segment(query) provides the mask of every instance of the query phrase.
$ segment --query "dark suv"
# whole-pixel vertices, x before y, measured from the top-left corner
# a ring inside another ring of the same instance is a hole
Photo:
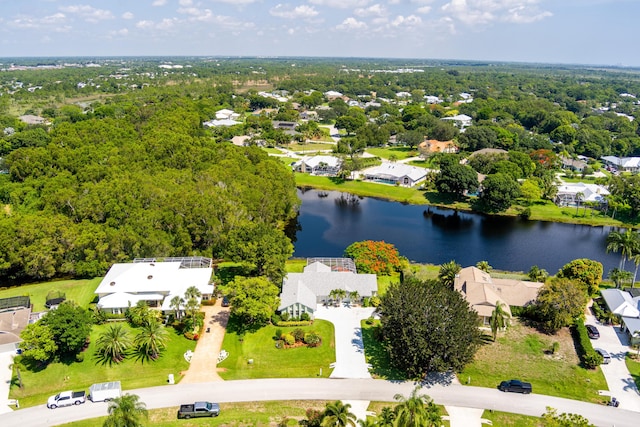
[[[502,381],[499,386],[499,390],[506,392],[513,392],[526,394],[530,394],[532,391],[532,387],[530,383],[521,381],[519,380],[513,379],[508,381]]]
[[[588,324],[584,326],[586,327],[589,338],[594,339],[598,339],[600,336],[598,329],[594,326]]]

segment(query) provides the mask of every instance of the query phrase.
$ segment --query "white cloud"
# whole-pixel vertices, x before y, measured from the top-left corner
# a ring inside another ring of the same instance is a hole
[[[258,0],[213,0],[214,2],[225,3],[235,5],[244,5],[254,3]]]
[[[541,0],[451,0],[442,6],[441,10],[446,14],[453,19],[461,22],[470,26],[485,25],[495,22],[526,23],[534,22],[552,16],[551,12],[541,10],[538,6]]]
[[[46,16],[41,18],[38,18],[25,15],[21,15],[12,20],[7,22],[10,27],[20,29],[45,29],[57,32],[68,32],[72,27],[61,25],[67,21],[66,15],[62,13],[54,13],[56,14]]]
[[[167,1],[168,0],[154,0],[152,4],[152,6],[153,6],[157,7],[166,5]]]
[[[130,12],[127,11],[122,14],[122,18],[128,20],[132,19],[134,18],[134,14]]]
[[[178,2],[180,6],[186,7],[187,6],[191,6],[193,3],[193,1],[191,0],[179,0]]]
[[[306,19],[314,17],[318,15],[319,13],[314,7],[305,5],[301,5],[294,8],[288,5],[282,4],[278,4],[269,11],[270,14],[277,17],[288,19]]]
[[[136,27],[142,29],[151,29],[155,27],[155,25],[153,21],[147,20],[141,20],[136,23]]]
[[[387,11],[385,7],[379,4],[375,4],[365,8],[358,8],[354,10],[354,14],[359,17],[374,16],[378,17],[387,15]]]
[[[320,6],[324,6],[336,8],[341,8],[343,9],[348,8],[363,7],[369,4],[371,0],[309,0],[310,3],[315,4]]]
[[[359,21],[352,17],[350,17],[345,19],[342,23],[336,26],[336,29],[345,31],[356,30],[366,29],[367,28],[367,24],[363,21]]]
[[[71,14],[77,15],[83,19],[88,22],[95,23],[99,21],[104,20],[113,19],[114,17],[111,11],[102,9],[97,9],[91,6],[87,5],[74,5],[70,6],[61,6],[59,9],[64,12]]]
[[[428,14],[431,11],[432,7],[430,6],[423,6],[416,9],[416,13],[424,14]]]
[[[120,37],[127,36],[129,32],[130,31],[126,28],[122,28],[122,29],[110,31],[109,34],[110,37]]]
[[[391,26],[398,27],[412,27],[417,26],[422,24],[422,19],[415,15],[410,15],[406,17],[399,15],[391,22]]]

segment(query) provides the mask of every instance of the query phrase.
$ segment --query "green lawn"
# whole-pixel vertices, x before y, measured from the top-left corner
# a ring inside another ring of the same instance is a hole
[[[531,328],[516,323],[506,333],[500,334],[496,343],[488,342],[478,352],[473,363],[467,366],[458,376],[461,382],[483,387],[496,387],[502,380],[516,378],[531,382],[535,393],[574,399],[596,403],[602,401],[597,390],[607,390],[607,385],[600,368],[589,370],[580,367],[571,336],[566,327],[553,336],[544,335]],[[556,355],[549,355],[549,350],[555,341],[560,342],[560,349]]]
[[[174,427],[217,426],[247,426],[270,427],[282,421],[286,416],[289,420],[287,425],[294,426],[298,425],[298,421],[305,418],[306,409],[311,408],[320,410],[324,409],[326,402],[322,401],[272,401],[268,402],[228,403],[220,403],[221,412],[217,418],[207,418],[183,420],[178,420],[176,415],[178,407],[149,410],[149,425],[156,427]],[[101,417],[61,425],[67,427],[92,427],[101,425],[106,417]]]
[[[287,166],[291,166],[291,162],[292,163],[299,159],[290,157],[286,157],[278,156],[277,159]]]
[[[371,365],[370,371],[373,378],[378,378],[390,380],[405,380],[406,376],[399,370],[392,367],[388,354],[381,342],[377,341],[374,337],[374,331],[380,322],[376,320],[373,325],[367,325],[365,321],[361,321],[362,335],[365,351],[365,361]]]
[[[388,288],[392,283],[400,283],[400,273],[394,273],[388,276],[377,275],[378,293],[379,296],[383,296]]]
[[[287,273],[302,273],[304,269],[304,268],[307,264],[307,262],[306,258],[293,258],[286,261],[285,268]]]
[[[238,327],[230,320],[223,342],[222,348],[229,352],[229,357],[217,366],[225,370],[219,374],[226,380],[266,378],[305,378],[328,377],[331,371],[329,364],[335,362],[334,327],[332,323],[321,320],[315,320],[311,326],[299,327],[306,331],[316,331],[322,338],[321,346],[314,348],[301,347],[285,349],[276,349],[274,337],[277,328],[285,332],[292,331],[297,327],[277,327],[270,325],[264,327],[255,332],[248,332],[243,336],[241,341],[237,331]],[[249,364],[251,358],[253,363]]]
[[[626,363],[627,367],[635,382],[637,387],[640,389],[640,358],[637,354],[637,352],[634,352],[633,355],[627,354]]]
[[[336,146],[335,144],[325,143],[306,143],[302,144],[298,143],[292,143],[287,146],[288,149],[295,152],[305,153],[306,152],[312,152],[320,150],[333,150]]]
[[[94,383],[121,380],[123,389],[130,389],[163,385],[167,384],[168,374],[174,374],[177,382],[181,377],[180,372],[188,369],[188,365],[183,356],[186,350],[194,350],[196,342],[186,339],[170,328],[169,340],[167,349],[158,360],[151,362],[137,360],[136,356],[132,355],[119,364],[111,365],[102,364],[95,356],[95,343],[100,332],[106,329],[107,325],[94,326],[91,335],[91,343],[84,353],[84,360],[80,362],[67,363],[61,362],[49,364],[46,368],[35,372],[22,368],[20,372],[23,385],[22,390],[18,387],[15,369],[10,393],[10,397],[18,399],[23,407],[45,403],[49,396],[63,390],[88,390],[89,386]]]
[[[388,159],[392,156],[395,156],[397,160],[407,159],[406,158],[418,156],[420,154],[416,148],[404,147],[378,148],[380,147],[368,147],[365,151],[373,155],[381,158]]]
[[[306,186],[324,190],[332,190],[346,192],[357,195],[369,197],[378,197],[390,200],[413,204],[426,204],[427,202],[422,192],[414,188],[399,187],[368,182],[356,181],[347,181],[329,177],[313,176],[306,174],[297,173],[295,176],[297,186],[302,187]]]
[[[543,427],[542,418],[505,412],[485,410],[481,418],[492,421],[492,426],[503,427]]]
[[[79,306],[86,307],[97,297],[94,292],[103,278],[95,278],[87,280],[63,280],[24,285],[0,290],[0,298],[8,298],[8,297],[29,295],[32,303],[34,311],[45,311],[44,306],[48,292],[53,291],[60,291],[65,293],[67,300],[74,300]]]
[[[283,154],[283,151],[277,148],[269,147],[262,147],[262,150],[270,154]]]

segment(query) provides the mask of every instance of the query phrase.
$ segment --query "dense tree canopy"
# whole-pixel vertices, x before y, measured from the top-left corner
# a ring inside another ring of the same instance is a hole
[[[49,329],[57,346],[57,350],[56,354],[60,356],[72,356],[80,352],[85,346],[92,328],[92,323],[91,316],[87,310],[77,305],[72,301],[66,301],[59,305],[57,309],[50,311],[39,321]]]
[[[478,186],[478,182],[477,173],[469,166],[460,164],[457,156],[447,156],[442,157],[440,163],[440,171],[436,178],[435,183],[436,187],[439,192],[451,194],[458,196],[462,195],[466,192],[473,192],[477,190]]]
[[[451,369],[457,372],[473,359],[479,344],[480,336],[477,313],[471,309],[460,293],[436,281],[421,281],[413,277],[408,277],[400,284],[393,284],[382,298],[378,309],[381,318],[383,335],[390,355],[392,364],[406,373],[410,377],[419,378],[431,371],[442,372]]]
[[[546,283],[541,289],[538,295],[535,305],[535,315],[541,322],[543,329],[550,333],[554,333],[561,328],[572,324],[574,319],[582,315],[587,303],[587,297],[580,284],[573,280],[562,278],[553,278]]]
[[[260,327],[266,325],[278,307],[280,300],[278,296],[280,291],[278,286],[263,277],[255,277],[249,278],[237,276],[234,280],[220,287],[220,291],[224,294],[228,296],[231,306],[231,314],[239,319],[243,325],[249,328]]]
[[[597,261],[584,258],[574,260],[563,266],[557,273],[557,277],[563,277],[575,281],[581,285],[586,295],[590,296],[594,295],[598,292],[598,288],[603,276],[603,264]]]
[[[388,275],[401,269],[403,264],[403,259],[394,245],[383,241],[372,241],[368,240],[354,243],[347,247],[344,253],[345,257],[352,258],[359,273],[371,273],[383,275]]]

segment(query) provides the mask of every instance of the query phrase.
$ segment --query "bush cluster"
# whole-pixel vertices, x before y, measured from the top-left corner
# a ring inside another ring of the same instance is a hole
[[[274,338],[276,341],[275,346],[279,349],[284,348],[285,346],[292,346],[298,343],[302,343],[310,347],[316,347],[320,345],[322,341],[321,336],[314,331],[306,332],[299,328],[297,328],[290,332],[283,333],[281,329],[276,329]]]
[[[216,304],[217,298],[215,297],[213,297],[207,300],[202,300],[201,303],[202,306],[213,306]]]
[[[593,347],[585,326],[583,320],[577,319],[571,330],[577,345],[577,352],[585,368],[590,369],[594,369],[604,361],[601,355],[595,351]]]
[[[187,331],[183,334],[185,338],[196,341],[199,339],[199,335],[198,333],[194,333],[191,331]]]

